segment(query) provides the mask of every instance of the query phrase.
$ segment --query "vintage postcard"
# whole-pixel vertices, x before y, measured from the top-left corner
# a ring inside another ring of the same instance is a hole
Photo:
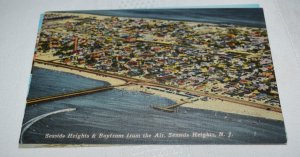
[[[38,34],[32,70],[32,76],[19,143],[21,147],[84,145],[139,144],[283,144],[287,141],[268,37],[262,8],[233,8],[221,9],[211,8],[209,9],[166,9],[65,11],[46,12],[43,16],[40,29]]]

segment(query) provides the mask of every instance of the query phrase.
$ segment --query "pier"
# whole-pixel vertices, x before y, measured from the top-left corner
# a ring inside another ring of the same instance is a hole
[[[188,103],[188,101],[182,101],[182,102],[170,105],[165,107],[155,106],[151,107],[154,109],[159,110],[166,112],[174,112],[175,111],[174,108],[176,108],[186,103]]]

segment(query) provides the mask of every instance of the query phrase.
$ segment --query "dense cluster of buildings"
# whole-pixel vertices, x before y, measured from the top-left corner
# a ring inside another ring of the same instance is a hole
[[[44,21],[37,48],[37,53],[51,53],[55,56],[59,56],[61,62],[68,64],[90,68],[127,76],[154,81],[160,83],[172,86],[206,92],[225,95],[251,101],[258,101],[273,105],[279,105],[279,100],[274,72],[269,45],[265,28],[253,28],[229,25],[223,25],[177,21],[173,21],[150,19],[79,15],[69,15],[49,13]]]

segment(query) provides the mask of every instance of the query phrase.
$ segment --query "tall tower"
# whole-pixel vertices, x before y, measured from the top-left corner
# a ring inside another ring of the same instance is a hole
[[[74,48],[73,52],[76,53],[78,49],[78,37],[76,36],[74,36]]]

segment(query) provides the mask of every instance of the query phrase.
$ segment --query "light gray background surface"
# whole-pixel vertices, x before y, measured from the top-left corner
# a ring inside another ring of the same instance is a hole
[[[290,37],[291,43],[294,50],[294,52],[298,62],[299,65],[300,63],[300,1],[298,0],[278,0],[276,4],[278,7],[280,11],[280,17],[281,15],[286,26],[287,32]]]
[[[36,1],[32,0],[0,0],[0,157],[4,157],[17,156],[21,157],[60,156],[128,156],[132,157],[139,156],[204,156],[208,157],[217,156],[238,156],[249,157],[260,156],[264,157],[268,156],[277,157],[300,157],[300,104],[299,100],[300,96],[300,71],[299,64],[300,60],[299,17],[299,9],[300,5],[298,0],[267,0],[263,1],[257,0],[185,0],[181,1],[173,0],[115,0],[107,1],[85,0],[40,0]],[[162,146],[159,145],[127,146],[83,147],[73,148],[18,148],[18,141],[25,107],[25,103],[31,65],[36,39],[39,15],[45,11],[62,10],[114,9],[125,8],[152,8],[175,7],[190,7],[226,4],[253,4],[258,3],[264,8],[267,26],[280,96],[286,128],[288,140],[287,145],[182,145],[170,146],[166,145]]]

